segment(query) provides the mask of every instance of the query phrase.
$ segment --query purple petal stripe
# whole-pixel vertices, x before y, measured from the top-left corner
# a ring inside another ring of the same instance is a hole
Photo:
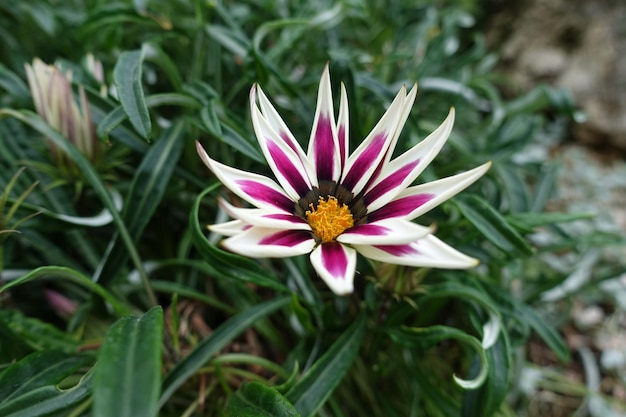
[[[388,218],[406,216],[419,207],[431,200],[436,195],[424,193],[424,194],[411,195],[399,198],[388,203],[383,207],[369,214],[368,215],[368,221],[373,222]]]
[[[275,214],[269,214],[262,216],[264,217],[279,220],[283,220],[288,221],[294,223],[305,223],[305,221],[299,217],[298,217],[294,215],[277,213]]]
[[[316,129],[314,147],[314,158],[318,180],[333,180],[333,163],[335,156],[335,145],[332,132],[332,129],[329,117],[320,115]]]
[[[280,136],[287,145],[298,155],[299,153],[299,145],[293,141],[291,137],[285,132],[280,132]]]
[[[391,229],[379,225],[369,224],[364,224],[356,226],[354,226],[343,233],[350,233],[369,236],[377,236],[386,235]]]
[[[290,200],[287,196],[265,185],[252,180],[237,180],[236,183],[240,186],[241,190],[253,199],[261,201],[270,204],[287,212],[293,212],[294,208],[294,202]]]
[[[270,155],[272,159],[276,164],[277,168],[297,193],[301,197],[307,194],[310,190],[310,188],[298,170],[291,161],[279,147],[277,144],[268,139],[267,140],[267,144]]]
[[[381,181],[365,194],[364,197],[365,204],[367,205],[376,200],[387,192],[400,186],[407,176],[410,175],[413,170],[418,164],[420,160],[416,160],[405,165],[388,176]]]
[[[374,247],[395,256],[401,256],[415,254],[420,253],[416,249],[409,244],[403,245],[374,245]]]
[[[351,166],[349,171],[342,182],[343,186],[352,191],[357,183],[365,174],[368,169],[374,164],[381,153],[387,137],[386,133],[379,133],[365,149],[363,149]]]
[[[309,232],[288,230],[284,230],[265,237],[259,241],[259,244],[264,245],[270,245],[287,246],[292,247],[297,245],[312,238]]]
[[[321,244],[321,258],[323,267],[334,277],[339,278],[345,278],[346,270],[348,266],[348,258],[341,244],[336,242],[330,242]]]
[[[346,159],[347,150],[346,148],[347,142],[348,142],[346,137],[345,139],[346,131],[345,126],[341,125],[338,130],[338,134],[340,151],[340,156],[342,163],[343,164]]]

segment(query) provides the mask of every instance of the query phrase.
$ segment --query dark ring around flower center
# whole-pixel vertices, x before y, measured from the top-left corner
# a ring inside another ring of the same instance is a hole
[[[367,222],[367,209],[360,194],[356,196],[350,191],[340,184],[334,181],[321,181],[319,187],[315,187],[303,197],[299,199],[294,208],[294,214],[307,221],[307,217],[306,212],[311,210],[311,206],[316,209],[321,196],[325,201],[331,196],[335,197],[340,205],[347,205],[354,220],[354,225],[359,225]]]

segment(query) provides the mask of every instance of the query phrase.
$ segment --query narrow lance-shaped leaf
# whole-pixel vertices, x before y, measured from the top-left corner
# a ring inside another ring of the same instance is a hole
[[[136,51],[126,51],[121,53],[114,69],[113,76],[114,80],[122,106],[137,133],[147,140],[151,131],[151,122],[142,87],[142,66],[144,54],[143,49]]]
[[[52,325],[34,317],[29,317],[16,310],[0,309],[0,327],[10,332],[16,336],[24,343],[36,350],[41,350],[52,349],[62,351],[69,354],[77,352],[80,343],[70,335],[60,330]]]
[[[173,173],[184,146],[183,134],[184,130],[184,122],[177,122],[162,135],[148,150],[134,176],[128,195],[126,196],[122,216],[133,241],[137,241],[154,213],[161,202],[167,186]],[[115,237],[107,250],[95,275],[95,280],[105,284],[115,278],[128,258],[128,252],[125,246]]]
[[[274,388],[266,386],[258,382],[250,382],[244,384],[238,392],[230,398],[228,406],[228,412],[230,416],[245,417],[300,417],[300,415],[290,402]]]
[[[198,101],[189,95],[176,93],[164,93],[151,95],[145,98],[145,105],[149,108],[164,106],[177,106],[193,108],[197,108],[199,105]],[[118,127],[118,131],[124,128],[118,126],[129,117],[124,107],[120,105],[109,111],[106,115],[102,117],[97,127],[97,136],[104,141],[108,141],[110,132]],[[141,151],[143,149],[140,144],[145,145],[145,142],[134,142],[124,141],[125,144],[137,151]],[[116,139],[119,141],[124,138],[118,135]]]
[[[482,386],[475,390],[469,390],[465,392],[462,405],[462,417],[485,416],[490,416],[494,414],[500,406],[508,393],[511,369],[511,364],[510,362],[512,354],[506,333],[502,332],[494,345],[486,351],[488,363],[488,374],[485,382]],[[474,367],[482,366],[479,360],[474,360]]]
[[[118,320],[108,331],[99,354],[95,373],[93,415],[97,417],[156,417],[158,410],[157,404],[159,393],[161,374],[161,357],[163,314],[161,307],[155,307],[139,317],[128,317]]]
[[[486,238],[499,248],[506,252],[511,252],[516,250],[523,255],[531,255],[533,250],[520,234],[507,223],[506,221],[491,205],[481,198],[475,195],[457,199],[456,204],[464,215]]]
[[[323,356],[319,358],[304,376],[287,394],[287,398],[291,400],[303,417],[313,416],[324,404],[351,366],[360,349],[366,329],[365,315],[361,315],[335,342]]]
[[[488,372],[488,363],[486,354],[481,342],[469,334],[456,328],[440,325],[434,325],[427,327],[419,328],[402,326],[386,330],[392,340],[401,345],[421,349],[426,349],[446,339],[454,339],[467,344],[475,350],[480,360],[481,366],[477,376],[470,380],[462,379],[453,374],[454,381],[463,388],[470,389],[478,388],[486,379]]]
[[[62,390],[57,387],[52,385],[48,385],[35,389],[8,402],[0,404],[0,415],[4,417],[22,417],[45,416],[70,416],[72,410],[81,406],[84,402],[88,400],[91,391],[93,379],[93,371],[91,370],[84,375],[76,386],[68,389]]]
[[[57,350],[47,350],[33,353],[6,368],[0,375],[0,404],[4,404],[39,388],[51,385],[55,385],[92,360],[90,357],[70,355]]]

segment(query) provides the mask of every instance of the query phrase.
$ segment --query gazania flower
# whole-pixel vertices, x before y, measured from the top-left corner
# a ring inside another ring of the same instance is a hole
[[[416,86],[409,92],[403,87],[378,123],[352,154],[348,155],[348,106],[345,89],[342,84],[338,121],[335,122],[329,73],[327,66],[321,78],[316,111],[307,152],[303,150],[258,85],[253,86],[250,93],[251,116],[257,138],[266,159],[277,180],[224,165],[210,158],[198,142],[197,149],[200,157],[226,187],[254,207],[249,209],[236,207],[222,200],[221,204],[234,221],[209,226],[210,230],[229,237],[223,241],[223,246],[231,251],[251,257],[288,257],[310,253],[312,266],[333,292],[340,295],[352,292],[356,265],[357,253],[373,260],[416,267],[465,268],[475,266],[478,262],[447,245],[434,236],[431,228],[415,224],[412,220],[448,199],[474,182],[488,170],[488,163],[461,174],[428,183],[410,186],[417,177],[438,153],[450,134],[454,119],[454,109],[437,129],[420,143],[394,159],[392,155],[402,128],[409,114],[417,91]]]

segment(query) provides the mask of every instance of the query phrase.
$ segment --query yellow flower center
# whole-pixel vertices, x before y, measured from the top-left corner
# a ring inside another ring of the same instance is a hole
[[[328,196],[326,200],[324,197],[319,197],[317,207],[313,207],[313,203],[309,204],[310,210],[306,211],[307,220],[312,229],[314,234],[324,243],[333,241],[343,232],[354,225],[354,221],[352,213],[346,204],[340,205],[336,197],[332,196]]]

